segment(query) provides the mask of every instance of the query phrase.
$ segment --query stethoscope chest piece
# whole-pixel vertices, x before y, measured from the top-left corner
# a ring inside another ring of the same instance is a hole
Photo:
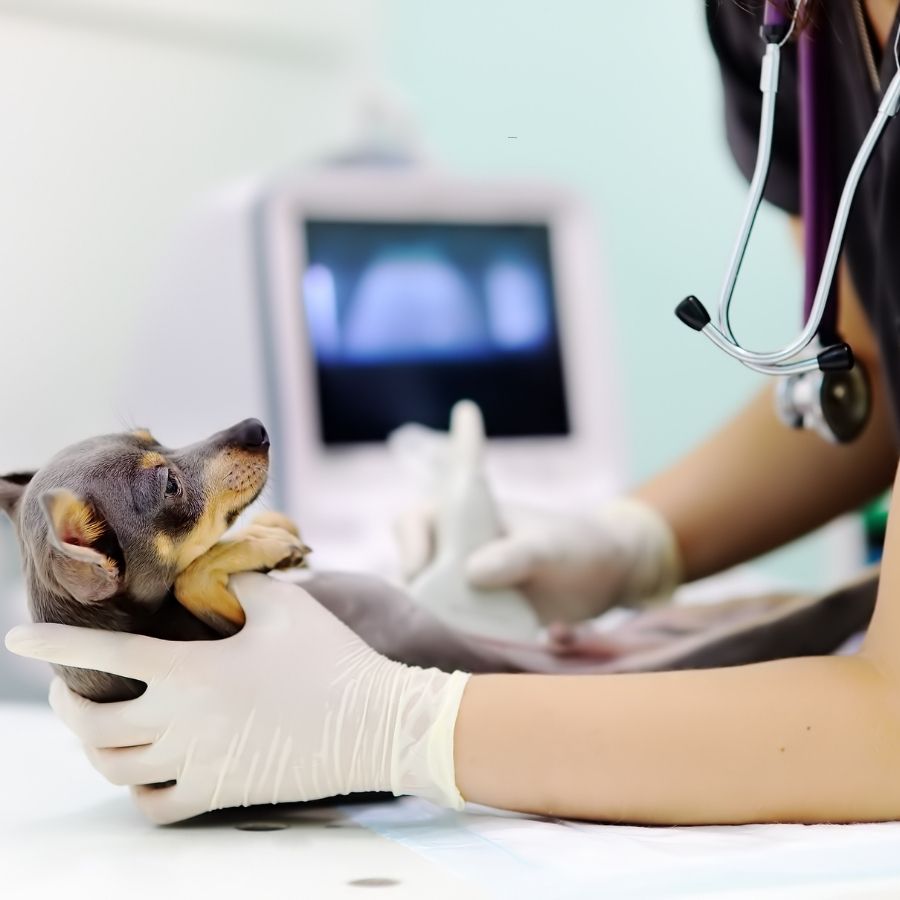
[[[781,421],[790,427],[810,429],[832,443],[850,443],[859,436],[867,423],[871,407],[870,385],[863,366],[858,364],[848,371],[826,372],[818,371],[796,374],[778,380],[776,391],[776,411]]]

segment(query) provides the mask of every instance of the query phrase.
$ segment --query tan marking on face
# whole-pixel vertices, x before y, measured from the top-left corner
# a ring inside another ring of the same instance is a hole
[[[105,531],[103,522],[97,518],[90,505],[67,490],[58,490],[48,502],[48,507],[53,527],[61,542],[84,546],[88,546],[99,538]]]
[[[175,542],[171,537],[165,534],[158,534],[155,539],[155,547],[158,557],[162,560],[167,563],[174,561],[175,557]]]
[[[227,516],[236,511],[242,511],[265,483],[268,469],[267,458],[231,449],[227,449],[210,461],[204,474],[208,503],[202,515],[190,533],[180,542],[175,551],[176,572],[182,572],[196,559],[210,549],[228,529]]]
[[[166,460],[159,452],[145,452],[140,461],[140,467],[144,469],[151,469],[166,465]]]
[[[155,439],[148,429],[138,429],[132,432],[133,436],[142,441],[149,443],[156,443]]]
[[[204,512],[192,530],[176,549],[175,558],[177,572],[183,571],[192,562],[211,548],[222,536],[227,530],[227,525],[225,520],[229,510],[220,503],[212,503]]]

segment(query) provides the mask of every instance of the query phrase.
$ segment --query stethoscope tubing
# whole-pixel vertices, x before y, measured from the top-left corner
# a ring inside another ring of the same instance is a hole
[[[779,350],[768,352],[751,351],[738,344],[729,325],[729,313],[737,277],[761,201],[770,162],[774,120],[774,102],[777,89],[773,84],[778,75],[780,50],[778,44],[769,44],[766,53],[769,64],[765,66],[761,82],[764,100],[761,121],[759,149],[748,201],[735,247],[720,297],[718,311],[719,327],[710,322],[701,330],[715,345],[748,367],[763,374],[791,374],[820,368],[815,358],[786,362],[808,347],[815,339],[824,314],[832,281],[835,273],[852,204],[858,185],[886,125],[900,108],[900,72],[895,73],[879,105],[878,111],[858,151],[844,184],[812,307],[803,330],[794,341]]]
[[[719,327],[728,341],[735,346],[739,347],[730,322],[730,310],[738,276],[745,256],[750,237],[761,203],[769,172],[774,130],[775,102],[778,86],[781,52],[781,44],[769,43],[763,60],[760,83],[763,98],[757,154],[746,205],[736,241],[731,256],[728,269],[720,291],[718,310]]]

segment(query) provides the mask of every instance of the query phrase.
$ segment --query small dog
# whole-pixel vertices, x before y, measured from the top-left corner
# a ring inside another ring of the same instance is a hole
[[[261,421],[248,419],[201,442],[174,451],[164,447],[147,431],[102,436],[78,443],[62,451],[37,472],[0,476],[0,506],[14,522],[22,554],[31,614],[36,621],[63,623],[179,640],[215,639],[235,633],[244,624],[244,612],[226,585],[229,574],[303,566],[309,552],[292,521],[277,513],[263,513],[248,528],[220,541],[237,517],[261,493],[268,475],[269,438]],[[134,698],[144,691],[143,683],[106,673],[67,667],[55,667],[70,688],[90,699],[104,702]]]

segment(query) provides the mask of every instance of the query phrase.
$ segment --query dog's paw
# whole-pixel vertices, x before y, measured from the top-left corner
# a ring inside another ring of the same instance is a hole
[[[312,551],[301,539],[295,525],[285,517],[273,513],[262,516],[246,528],[236,533],[231,540],[235,543],[245,544],[245,556],[249,568],[261,571],[276,569],[285,569],[306,566],[308,556]],[[287,529],[280,524],[268,524],[283,521],[291,527]]]
[[[270,567],[276,569],[302,568],[308,566],[307,558],[312,550],[307,546],[297,537],[297,544],[286,547],[283,557],[276,563]]]

